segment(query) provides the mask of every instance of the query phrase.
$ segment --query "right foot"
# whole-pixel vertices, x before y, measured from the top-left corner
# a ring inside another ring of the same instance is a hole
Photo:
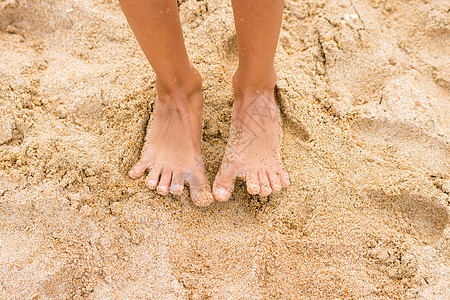
[[[278,110],[275,99],[274,90],[276,75],[274,70],[272,77],[268,77],[267,84],[257,89],[252,86],[245,84],[235,75],[233,79],[234,83],[235,94],[230,135],[221,166],[213,185],[213,194],[218,201],[227,201],[232,194],[236,177],[244,178],[247,184],[247,189],[250,194],[259,194],[263,196],[278,192],[289,185],[289,177],[282,164],[280,145],[280,129],[277,122]]]
[[[214,201],[206,175],[201,153],[202,106],[203,102],[201,87],[201,78],[198,72],[193,68],[192,83],[181,85],[177,88],[169,91],[157,82],[158,99],[155,103],[153,125],[149,143],[140,160],[129,170],[129,176],[134,179],[141,177],[145,171],[149,170],[146,181],[147,186],[151,189],[156,189],[162,196],[171,193],[177,195],[182,193],[185,181],[189,183],[191,197],[194,203],[199,206],[207,206]]]

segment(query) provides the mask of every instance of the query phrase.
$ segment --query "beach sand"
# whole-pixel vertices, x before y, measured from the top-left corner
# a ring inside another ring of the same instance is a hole
[[[248,195],[243,181],[238,181],[231,201],[204,208],[193,207],[188,195],[162,197],[146,188],[143,179],[132,181],[126,171],[138,160],[155,100],[155,76],[131,32],[116,0],[39,0],[0,0],[0,299],[446,299],[450,293],[450,237],[449,218],[450,196],[450,5],[448,1],[356,0],[286,0],[276,64],[279,77],[276,94],[281,109],[283,161],[293,183],[287,190],[267,198]],[[189,56],[204,78],[204,119],[202,148],[210,182],[218,170],[228,136],[233,98],[231,78],[237,64],[237,47],[230,1],[178,1]]]

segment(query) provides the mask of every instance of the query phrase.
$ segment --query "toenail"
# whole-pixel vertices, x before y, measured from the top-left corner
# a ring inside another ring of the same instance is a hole
[[[154,188],[156,184],[156,181],[154,180],[148,180],[147,183],[148,186],[152,188]]]
[[[248,192],[251,194],[257,194],[259,190],[259,186],[255,185],[249,185],[248,188]]]
[[[265,187],[263,187],[260,194],[262,195],[260,196],[267,196],[271,194],[272,193],[272,189]]]
[[[167,192],[168,189],[167,186],[158,186],[158,188],[157,188],[159,192]]]
[[[222,188],[218,188],[217,191],[218,198],[220,198],[220,200],[226,200],[227,196],[228,193],[226,189]]]
[[[203,207],[210,205],[214,200],[213,195],[209,192],[203,191],[196,195],[193,199],[194,204],[198,206]]]

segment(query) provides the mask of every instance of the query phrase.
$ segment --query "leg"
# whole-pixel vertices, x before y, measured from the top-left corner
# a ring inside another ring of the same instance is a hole
[[[153,127],[148,146],[145,150],[140,161],[128,172],[131,178],[140,178],[148,168],[149,172],[146,182],[149,187],[164,195],[170,192],[176,194],[181,193],[185,181],[189,182],[192,199],[196,205],[207,206],[213,201],[201,156],[201,124],[203,100],[201,90],[201,78],[198,72],[190,65],[184,44],[176,0],[120,0],[121,6],[138,41],[156,74],[156,86],[158,98],[155,104]]]
[[[236,27],[239,57],[239,66],[233,78],[235,100],[233,109],[232,128],[221,168],[214,183],[213,193],[217,200],[222,201],[228,200],[234,188],[234,180],[238,175],[246,179],[248,193],[266,196],[273,192],[277,192],[289,185],[289,178],[282,166],[279,137],[279,127],[277,121],[278,110],[274,96],[274,89],[276,82],[276,73],[274,69],[274,59],[281,23],[284,0],[232,0]]]

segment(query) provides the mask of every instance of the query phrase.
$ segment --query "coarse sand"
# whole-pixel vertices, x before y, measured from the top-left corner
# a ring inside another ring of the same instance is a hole
[[[155,76],[132,33],[116,0],[0,0],[0,299],[448,299],[450,292],[450,12],[449,0],[286,0],[276,64],[279,79],[275,94],[281,110],[283,161],[293,183],[287,190],[267,198],[248,195],[243,181],[238,181],[231,200],[204,208],[195,207],[187,195],[162,197],[146,188],[143,179],[132,181],[126,171],[138,160],[155,100]],[[237,47],[230,0],[178,0],[188,54],[204,78],[203,91],[205,96],[202,149],[210,182],[218,170],[228,136],[233,98],[231,78],[237,64]]]

